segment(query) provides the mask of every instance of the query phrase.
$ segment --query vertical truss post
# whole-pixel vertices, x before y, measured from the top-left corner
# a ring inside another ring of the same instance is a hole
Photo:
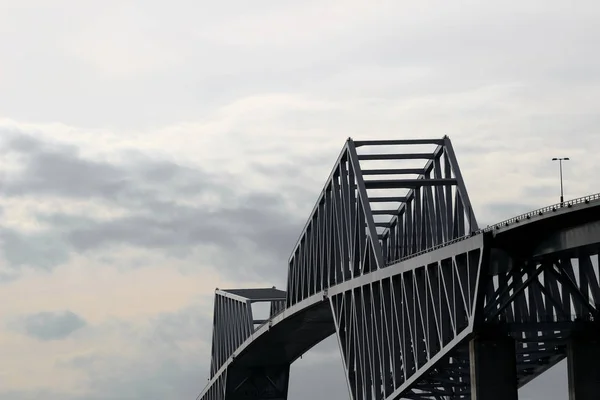
[[[476,219],[468,194],[459,166],[452,144],[448,136],[444,136],[444,144],[447,155],[453,171],[457,180],[458,191],[460,192],[467,217],[470,232],[476,231],[478,229],[478,225]]]
[[[518,400],[518,395],[516,354],[516,348],[514,339],[507,335],[503,336],[496,334],[486,334],[477,336],[470,341],[469,347],[471,386],[471,400]]]
[[[383,254],[380,241],[379,241],[370,205],[361,168],[358,159],[354,142],[349,138],[347,145],[348,145],[349,159],[355,172],[358,194],[360,198],[362,207],[365,217],[366,228],[370,238],[370,245],[372,246],[377,268],[383,268]],[[371,266],[372,269],[375,266]]]
[[[569,400],[590,400],[597,399],[600,395],[600,333],[597,327],[590,326],[586,326],[582,331],[574,333],[568,342],[567,349],[567,359],[569,394]]]

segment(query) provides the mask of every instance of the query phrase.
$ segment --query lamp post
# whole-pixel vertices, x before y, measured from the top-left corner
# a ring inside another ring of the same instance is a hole
[[[564,161],[571,160],[567,157],[562,157],[564,158],[552,158],[552,161],[559,161],[560,181],[561,193],[560,198],[560,202],[561,206],[562,206],[564,202],[563,189],[563,182],[562,165],[562,161]]]

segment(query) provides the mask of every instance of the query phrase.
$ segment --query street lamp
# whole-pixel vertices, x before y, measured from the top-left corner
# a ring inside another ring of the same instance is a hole
[[[564,161],[571,160],[567,157],[563,157],[565,158],[552,158],[552,161],[559,161],[560,181],[561,190],[560,203],[562,207],[564,201],[563,190],[563,182],[562,165],[562,161]]]

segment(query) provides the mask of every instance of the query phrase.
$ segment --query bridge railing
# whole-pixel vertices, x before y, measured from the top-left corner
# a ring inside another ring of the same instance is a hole
[[[571,207],[578,204],[584,203],[588,203],[591,201],[600,199],[600,193],[590,195],[551,205],[538,209],[516,216],[506,220],[485,228],[481,231],[490,231],[501,227],[506,226],[524,219],[529,219],[534,216],[538,216],[543,214],[547,212],[555,211],[561,208],[567,207]]]
[[[392,265],[423,254],[442,248],[467,239],[475,235],[495,230],[526,219],[530,219],[536,216],[540,216],[547,212],[552,212],[565,207],[569,208],[575,205],[584,203],[586,204],[591,201],[600,200],[600,193],[597,193],[563,202],[543,207],[511,218],[487,227],[472,232],[466,235],[424,250],[404,257],[389,261],[386,266]]]
[[[386,265],[387,266],[413,258],[423,254],[429,253],[430,252],[453,244],[458,242],[463,241],[475,235],[479,234],[483,232],[483,230],[477,230],[467,235],[454,239],[432,247],[425,250],[402,257],[394,260],[390,260]]]

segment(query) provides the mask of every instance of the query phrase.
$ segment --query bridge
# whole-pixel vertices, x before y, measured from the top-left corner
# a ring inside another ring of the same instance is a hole
[[[478,226],[450,138],[432,139],[360,141],[347,140],[289,258],[286,292],[275,288],[216,290],[209,383],[196,400],[287,400],[290,364],[325,338],[336,335],[350,395],[353,400],[376,399],[446,399],[509,400],[518,398],[518,389],[567,357],[570,400],[596,400],[600,391],[600,295],[598,255],[600,248],[600,195],[593,195],[536,210],[482,229]],[[261,320],[253,318],[252,303],[270,303],[270,318]]]

